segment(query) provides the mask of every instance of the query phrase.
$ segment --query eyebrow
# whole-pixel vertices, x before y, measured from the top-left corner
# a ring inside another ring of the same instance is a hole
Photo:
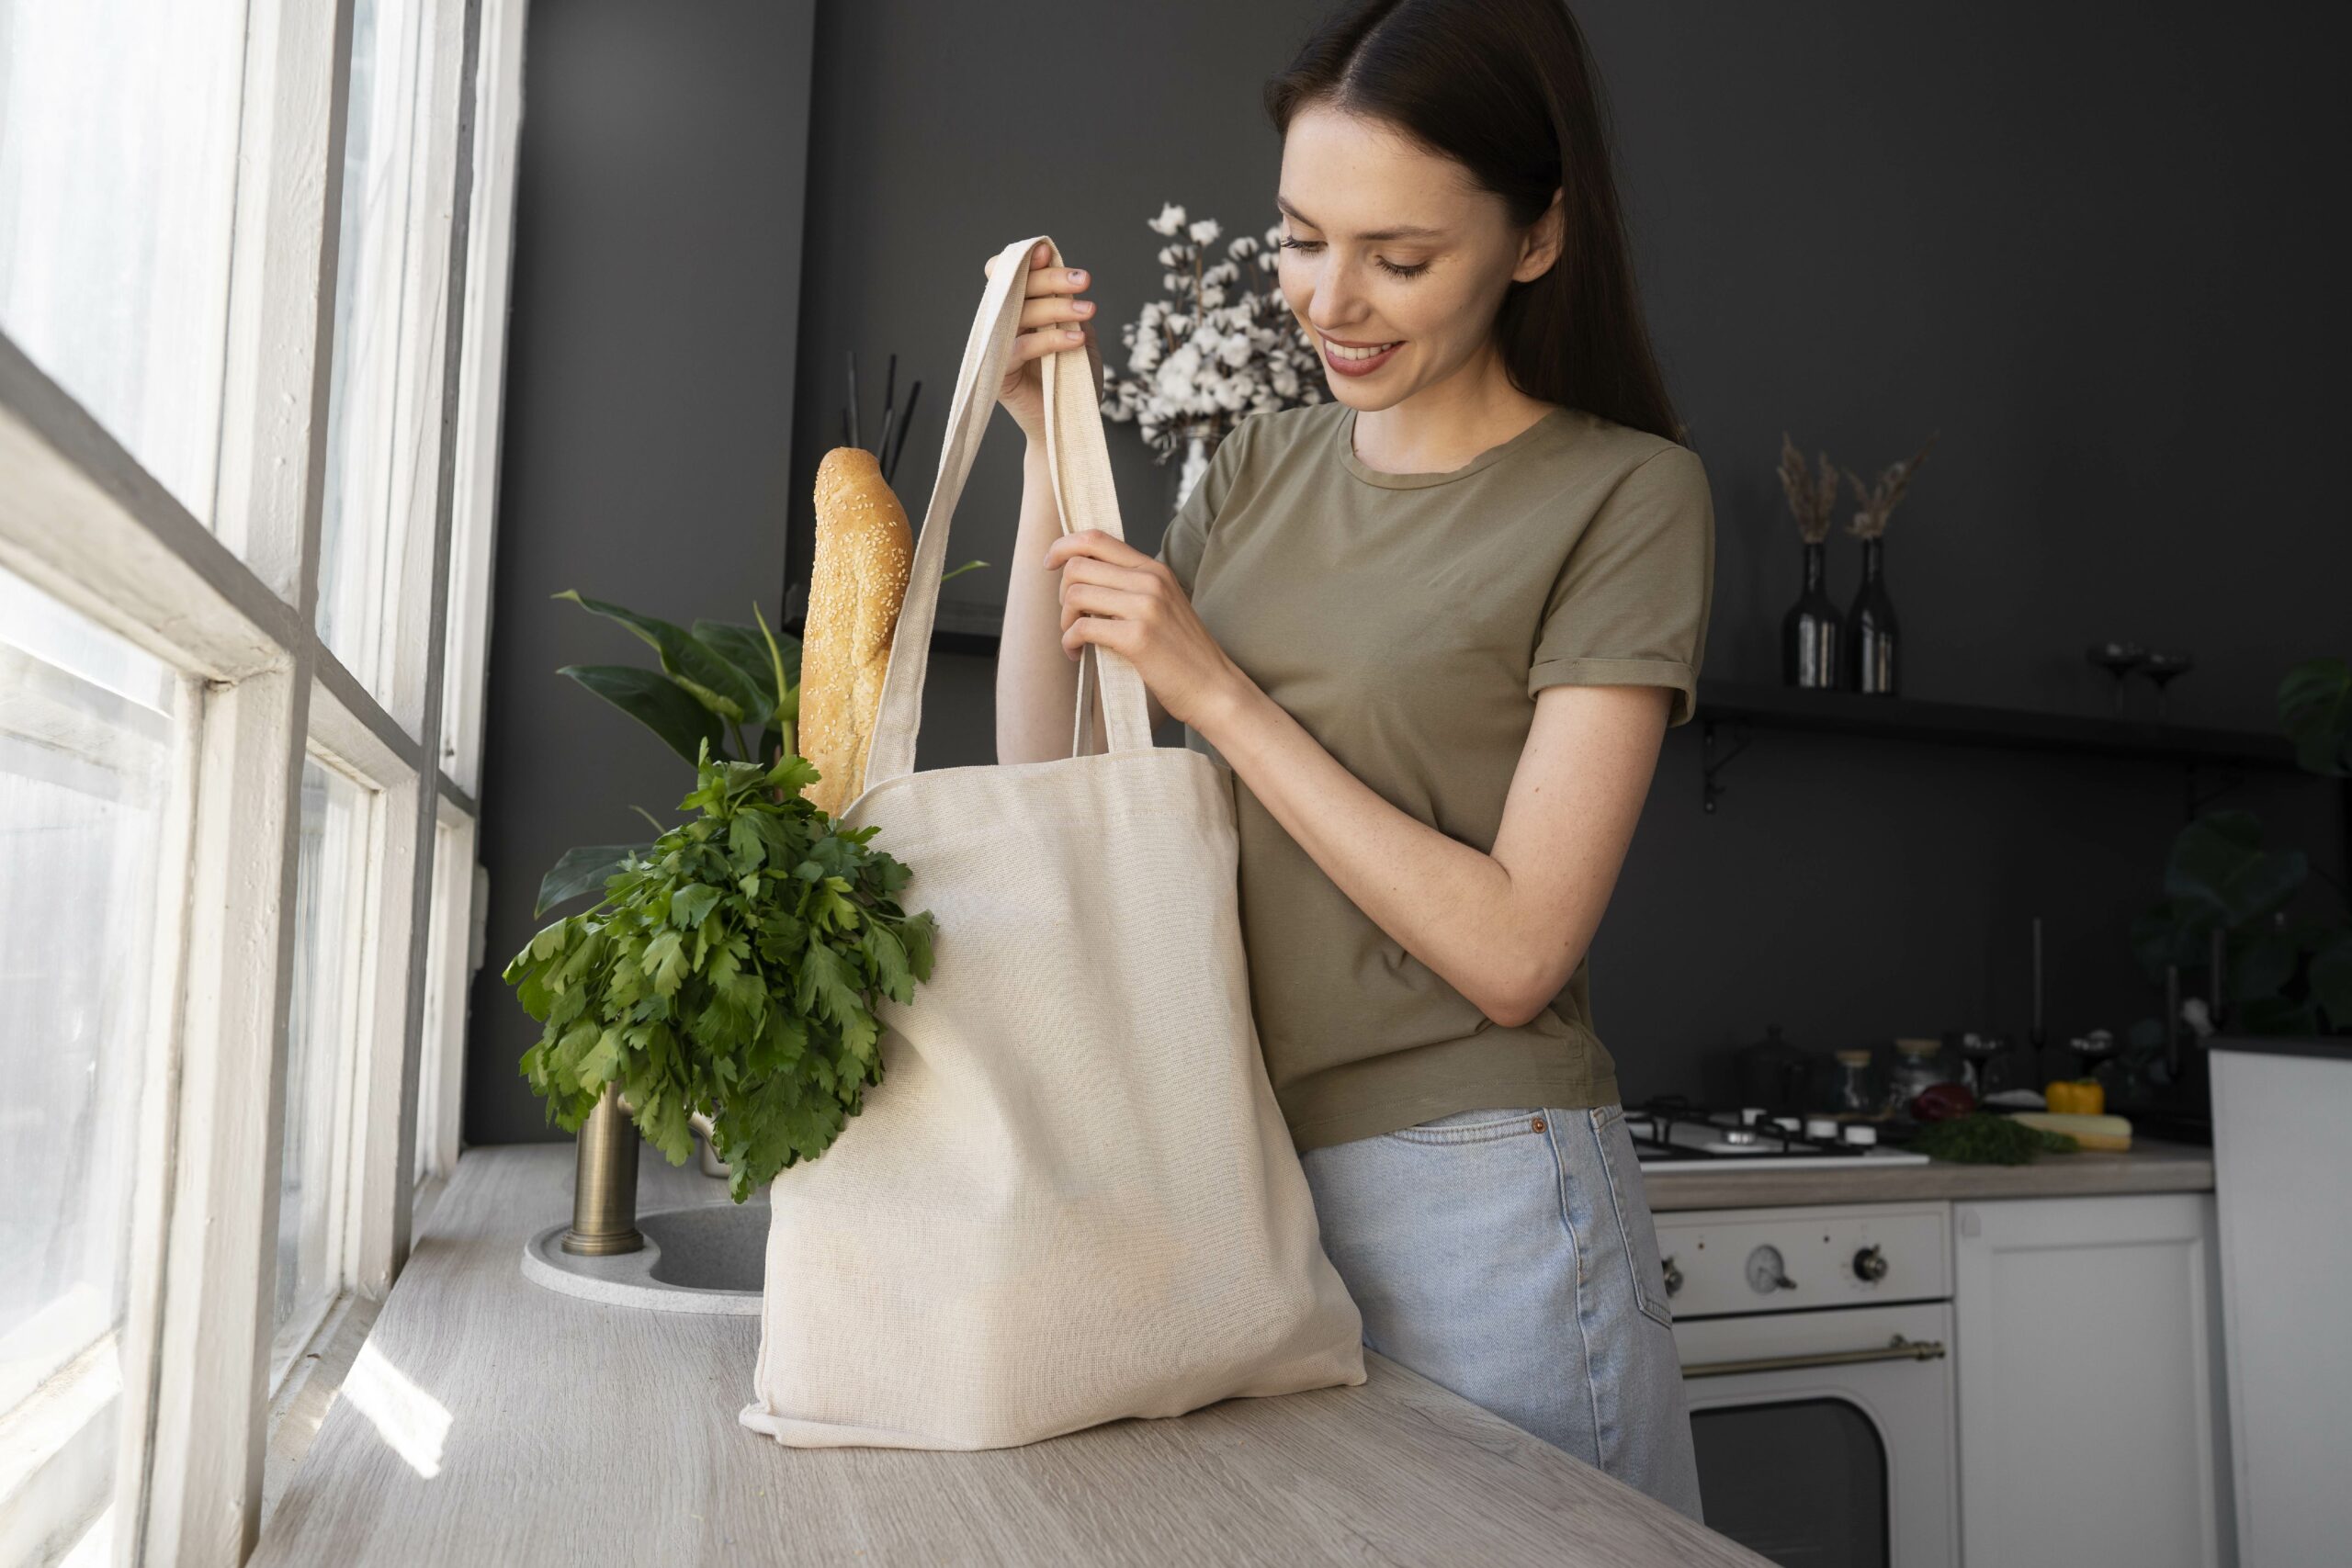
[[[1401,225],[1374,231],[1368,231],[1357,235],[1358,239],[1374,241],[1434,238],[1442,237],[1444,231],[1428,227]],[[1280,209],[1297,220],[1311,227],[1322,227],[1299,210],[1278,193],[1274,200]]]

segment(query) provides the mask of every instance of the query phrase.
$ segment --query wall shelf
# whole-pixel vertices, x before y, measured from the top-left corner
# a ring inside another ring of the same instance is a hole
[[[1720,776],[1760,728],[2075,754],[2132,757],[2177,763],[2188,771],[2188,799],[2192,815],[2199,804],[2195,774],[2199,768],[2295,770],[2295,750],[2283,736],[2094,715],[2064,714],[1702,678],[1696,716],[1703,728],[1702,807],[1711,814],[1724,790]],[[1717,756],[1717,728],[1731,732],[1731,750]]]

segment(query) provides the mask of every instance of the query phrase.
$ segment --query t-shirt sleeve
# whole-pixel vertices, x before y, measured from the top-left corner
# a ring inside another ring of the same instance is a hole
[[[1672,687],[1668,728],[1687,723],[1693,714],[1713,587],[1713,521],[1711,493],[1702,462],[1691,449],[1677,445],[1663,449],[1631,470],[1604,501],[1571,549],[1547,597],[1528,679],[1529,694],[1555,684],[1657,684]]]
[[[1212,451],[1207,468],[1169,523],[1155,558],[1168,566],[1189,599],[1193,596],[1198,569],[1206,547],[1209,528],[1230,493],[1242,463],[1250,436],[1250,426],[1256,414],[1245,417]]]

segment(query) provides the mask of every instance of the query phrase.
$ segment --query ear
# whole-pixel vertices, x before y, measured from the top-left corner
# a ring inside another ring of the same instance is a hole
[[[1521,258],[1512,275],[1514,281],[1528,282],[1543,276],[1555,262],[1563,246],[1565,220],[1562,187],[1555,186],[1546,209],[1531,227],[1522,240]]]

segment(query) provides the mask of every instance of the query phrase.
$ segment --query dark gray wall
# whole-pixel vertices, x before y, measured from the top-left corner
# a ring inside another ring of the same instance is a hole
[[[811,30],[808,7],[735,0],[670,8],[625,0],[563,0],[533,7],[526,40],[480,852],[490,874],[487,961],[472,989],[464,1137],[479,1144],[559,1135],[517,1068],[537,1031],[498,974],[537,927],[530,909],[541,874],[566,847],[646,837],[633,802],[665,817],[693,784],[692,771],[634,723],[552,671],[568,663],[650,663],[652,652],[625,630],[548,596],[566,588],[684,623],[702,615],[749,622],[755,600],[772,618],[780,601],[798,324]]]
[[[2327,275],[2344,220],[2322,202],[2348,151],[2333,69],[2350,41],[2341,8],[2270,8],[2257,27],[2171,0],[2132,11],[2007,1],[1900,13],[1856,0],[1750,7],[1682,0],[1590,0],[1577,7],[1606,74],[1652,328],[1717,494],[1719,559],[1707,675],[1770,681],[1798,550],[1774,478],[1781,430],[1867,475],[1942,434],[1889,532],[1889,580],[1906,629],[1906,690],[1919,696],[2083,713],[2103,712],[2105,677],[2082,663],[2082,645],[2113,636],[2189,649],[2200,666],[2173,689],[2177,718],[2261,729],[2278,675],[2300,657],[2346,649],[2352,537],[2324,454],[2346,422],[2346,302]],[[1724,1095],[1723,1054],[1776,1021],[1808,1045],[2025,1023],[2029,917],[2046,916],[2050,1027],[2057,1038],[2154,1011],[2123,942],[2181,816],[2182,779],[2168,766],[1764,733],[1731,770],[1718,813],[1700,812],[1700,725],[1677,730],[1593,955],[1595,1009],[1630,1099],[1663,1090]],[[927,383],[897,489],[921,519],[950,386],[989,253],[1041,231],[1098,276],[1107,349],[1159,280],[1147,219],[1171,199],[1236,232],[1270,224],[1280,150],[1256,102],[1318,7],[1216,0],[1190,6],[876,0],[820,7],[790,482],[707,563],[644,564],[678,605],[725,584],[788,525],[791,575],[805,580],[814,465],[837,437],[844,353]],[[627,831],[619,803],[655,795],[661,760],[589,728],[592,704],[544,673],[593,639],[576,612],[543,647],[503,620],[494,647],[492,776],[485,783],[493,959],[527,936],[527,886],[562,841]],[[511,443],[561,333],[614,347],[612,314],[650,301],[577,298],[589,256],[536,259],[534,131],[526,122]],[[616,546],[624,515],[559,500],[585,478],[525,468],[509,447],[501,612],[541,592],[513,581],[516,551],[571,567]],[[967,491],[950,558],[999,562],[948,584],[947,606],[984,621],[997,604],[1018,502],[1018,439],[1001,420]],[[469,1136],[526,1136],[541,1120],[513,1064],[532,1035],[511,998],[487,976],[478,1016]],[[765,163],[704,193],[694,254],[713,310],[759,315],[770,271],[714,232],[789,190]],[[701,482],[757,490],[774,476],[768,414],[703,390],[680,412]],[[933,661],[922,765],[991,760],[991,662],[950,655]],[[2344,862],[2337,796],[2289,777],[2251,779],[2234,796],[2327,866]],[[1170,475],[1114,425],[1113,456],[1137,545],[1157,546]],[[651,115],[761,118],[717,101],[760,68],[737,59],[707,80],[635,87]],[[616,487],[670,483],[678,457],[542,429],[539,451],[590,451]],[[556,731],[501,758],[498,728],[516,702],[564,716]],[[569,395],[587,407],[635,370],[620,355]],[[533,21],[533,88],[564,66],[537,51],[568,7]],[[1858,551],[1833,545],[1832,592],[1851,595]],[[508,835],[560,809],[570,825],[517,845]]]

